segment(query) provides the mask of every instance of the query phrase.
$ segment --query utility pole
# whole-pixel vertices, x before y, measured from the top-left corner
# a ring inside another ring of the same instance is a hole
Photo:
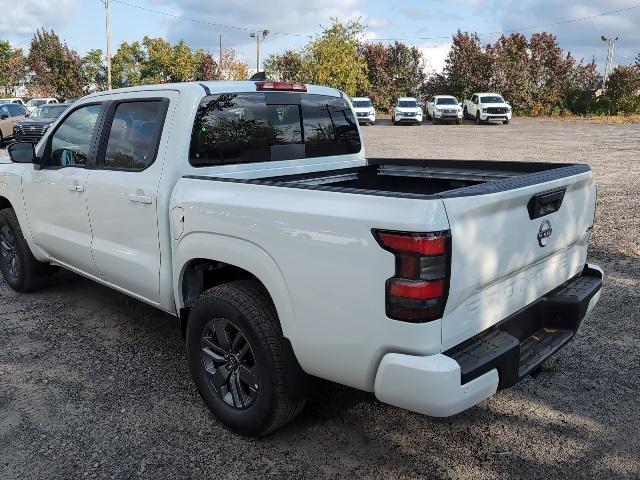
[[[612,69],[613,65],[613,57],[615,46],[615,42],[618,41],[619,37],[615,37],[615,39],[611,39],[603,34],[601,37],[601,41],[607,42],[608,49],[604,75],[603,76],[603,84],[602,86],[603,92],[606,88],[607,81]]]
[[[261,32],[257,31],[249,33],[251,37],[256,39],[256,73],[259,72],[260,58],[260,42],[264,40],[269,34],[269,30],[266,29]]]
[[[221,81],[222,77],[222,36],[223,35],[219,34],[219,63],[218,67],[219,73],[219,78]]]
[[[112,83],[111,60],[111,53],[110,30],[109,0],[102,0],[105,7],[105,24],[106,46],[107,74],[107,89],[110,90],[112,89]]]

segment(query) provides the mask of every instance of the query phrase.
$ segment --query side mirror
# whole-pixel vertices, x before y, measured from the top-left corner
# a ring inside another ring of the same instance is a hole
[[[10,145],[7,148],[8,153],[12,162],[17,163],[36,163],[35,149],[33,144],[30,142],[18,142]]]

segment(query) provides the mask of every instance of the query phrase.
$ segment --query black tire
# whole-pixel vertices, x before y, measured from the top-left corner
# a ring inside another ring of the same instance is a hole
[[[0,210],[0,269],[7,284],[14,290],[20,292],[28,292],[42,287],[47,283],[51,275],[56,269],[48,264],[38,261],[33,255],[22,233],[15,211],[11,208]]]
[[[509,119],[505,119],[507,120],[503,120],[503,124],[506,125],[508,125],[510,123]]]
[[[203,293],[190,311],[186,333],[186,342],[188,361],[191,374],[204,401],[215,416],[231,430],[244,435],[259,437],[266,435],[287,423],[298,415],[306,403],[306,399],[295,393],[294,379],[299,378],[301,370],[294,357],[288,354],[275,309],[264,287],[255,280],[240,280],[217,286]]]
[[[458,118],[457,120],[456,118],[456,123],[457,125],[461,125],[462,123],[462,119]]]
[[[438,122],[435,116],[434,117],[433,115],[432,120],[433,125],[437,125],[438,123]]]
[[[476,119],[476,124],[479,125],[481,124],[480,114],[478,111],[476,114],[475,121]]]
[[[4,144],[4,140],[1,130],[0,132],[0,147],[1,149]]]
[[[467,119],[469,118],[467,109],[465,106],[463,109],[463,119]]]

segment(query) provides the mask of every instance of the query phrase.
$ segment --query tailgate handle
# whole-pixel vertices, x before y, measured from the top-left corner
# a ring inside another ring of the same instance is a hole
[[[561,188],[534,194],[529,201],[527,207],[530,219],[536,219],[553,213],[559,210],[565,194],[566,187],[561,187]]]

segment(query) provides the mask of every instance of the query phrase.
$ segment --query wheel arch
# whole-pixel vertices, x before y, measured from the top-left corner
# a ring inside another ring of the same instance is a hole
[[[244,278],[253,278],[264,287],[275,307],[284,337],[291,338],[294,321],[294,312],[288,289],[283,275],[274,259],[262,248],[250,241],[224,235],[199,232],[182,237],[176,246],[174,254],[174,295],[178,313],[187,311],[199,294],[213,286]]]

